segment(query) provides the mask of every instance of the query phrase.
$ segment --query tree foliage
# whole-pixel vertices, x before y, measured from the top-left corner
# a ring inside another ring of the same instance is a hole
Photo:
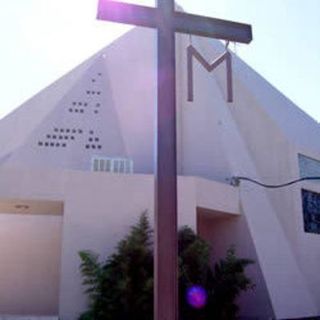
[[[83,281],[89,300],[89,309],[80,316],[80,320],[119,320],[130,319],[149,320],[153,318],[153,233],[148,220],[146,212],[144,212],[136,225],[132,227],[128,235],[117,244],[116,251],[105,262],[101,263],[97,254],[91,251],[83,251],[79,253],[81,260],[80,269],[83,277]],[[179,265],[179,298],[180,318],[185,320],[224,319],[234,319],[239,309],[235,302],[240,293],[253,287],[251,281],[244,273],[246,267],[253,262],[247,259],[240,259],[236,257],[234,248],[229,249],[225,259],[219,261],[213,265],[210,261],[210,246],[188,227],[184,227],[179,230],[178,237]],[[202,309],[195,309],[187,302],[186,293],[191,286],[198,285],[204,288],[207,293],[207,303]]]

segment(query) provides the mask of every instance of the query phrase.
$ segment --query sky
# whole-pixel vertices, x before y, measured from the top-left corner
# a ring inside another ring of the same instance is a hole
[[[0,37],[1,41],[0,60],[0,119],[29,98],[76,66],[128,30],[128,26],[96,20],[97,0],[0,0]],[[320,0],[180,0],[179,4],[188,12],[251,24],[253,29],[253,40],[249,45],[232,44],[231,48],[241,58],[302,109],[319,122],[320,116],[319,92],[320,88],[320,43],[319,39],[320,25]],[[154,6],[154,0],[126,0],[125,2]]]

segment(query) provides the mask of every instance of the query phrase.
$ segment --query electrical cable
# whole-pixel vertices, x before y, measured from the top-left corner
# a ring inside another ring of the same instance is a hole
[[[320,176],[303,177],[298,179],[297,179],[281,184],[274,185],[270,184],[265,184],[253,179],[246,177],[238,176],[234,176],[236,177],[232,177],[230,184],[234,186],[239,186],[241,180],[246,181],[248,181],[263,187],[268,188],[273,188],[271,189],[286,187],[294,184],[297,183],[308,180],[320,180]]]

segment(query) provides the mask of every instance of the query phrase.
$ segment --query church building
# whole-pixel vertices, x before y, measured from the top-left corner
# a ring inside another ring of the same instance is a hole
[[[147,210],[152,222],[154,213],[154,179],[155,117],[157,86],[156,31],[143,28],[134,28],[24,103],[0,122],[0,320],[2,315],[50,316],[54,319],[75,320],[86,307],[87,301],[79,269],[80,261],[78,254],[79,250],[94,250],[104,258],[108,256],[143,211]],[[214,259],[224,258],[227,250],[234,244],[238,256],[252,259],[256,263],[248,267],[247,272],[256,287],[239,298],[240,314],[243,319],[305,319],[320,316],[320,185],[318,180],[306,179],[278,188],[271,187],[302,178],[320,177],[320,126],[256,72],[218,41],[178,34],[176,48],[178,212],[179,225],[189,225],[212,245]],[[210,71],[204,61],[213,67]]]

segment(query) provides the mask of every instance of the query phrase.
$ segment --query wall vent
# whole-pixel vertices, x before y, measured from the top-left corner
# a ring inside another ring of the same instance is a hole
[[[95,156],[92,158],[91,167],[92,171],[99,172],[106,172],[117,173],[128,174],[133,173],[133,162],[131,159],[125,158],[119,158],[105,157]]]

